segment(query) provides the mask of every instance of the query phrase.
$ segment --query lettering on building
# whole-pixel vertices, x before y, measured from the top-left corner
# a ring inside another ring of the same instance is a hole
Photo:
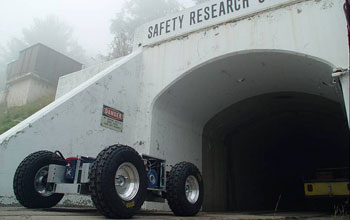
[[[172,17],[154,24],[148,26],[148,40],[160,36],[165,35],[169,33],[174,32],[181,30],[184,26],[184,22],[188,22],[188,24],[185,24],[190,26],[211,20],[217,18],[221,17],[228,14],[233,14],[241,10],[248,9],[251,1],[255,1],[263,4],[266,0],[225,0],[217,3],[214,3],[210,5],[204,6],[199,8],[177,16]],[[190,19],[183,19],[188,18]]]

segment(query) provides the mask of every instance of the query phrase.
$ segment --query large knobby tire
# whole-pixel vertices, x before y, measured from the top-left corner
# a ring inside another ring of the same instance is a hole
[[[193,216],[197,214],[200,210],[203,202],[204,191],[203,190],[203,180],[199,170],[196,166],[191,163],[186,162],[182,162],[175,165],[171,170],[167,178],[167,184],[166,188],[167,192],[166,195],[169,206],[175,215],[180,216]]]
[[[50,164],[66,165],[66,161],[54,153],[49,151],[40,151],[31,154],[24,159],[20,164],[17,169],[14,176],[13,185],[14,193],[16,197],[20,204],[28,208],[49,208],[56,205],[62,198],[65,195],[63,194],[52,193],[52,184],[47,184],[47,180],[48,168]]]
[[[90,169],[89,177],[90,179],[91,197],[94,204],[100,213],[109,218],[130,218],[138,211],[139,211],[146,198],[147,187],[145,166],[143,161],[139,154],[131,147],[120,145],[115,145],[107,148],[100,152]]]

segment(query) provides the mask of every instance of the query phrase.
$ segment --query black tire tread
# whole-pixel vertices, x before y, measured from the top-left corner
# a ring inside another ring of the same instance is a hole
[[[123,213],[116,213],[112,208],[112,204],[107,204],[103,193],[102,182],[103,181],[102,170],[106,167],[106,163],[109,162],[108,158],[113,154],[119,153],[123,151],[131,151],[138,155],[137,151],[130,147],[117,144],[119,145],[114,145],[107,148],[101,151],[98,155],[96,159],[93,163],[89,173],[91,196],[93,202],[98,211],[105,216],[109,218],[130,218],[130,215],[123,215]]]
[[[172,167],[172,168],[167,178],[167,185],[166,187],[167,191],[166,195],[169,207],[173,212],[175,215],[180,216],[193,216],[197,214],[200,208],[190,209],[188,207],[186,203],[189,203],[183,201],[183,195],[180,193],[183,193],[181,187],[183,184],[183,178],[188,170],[191,170],[197,173],[197,175],[200,175],[200,173],[197,167],[191,163],[187,162],[181,162]],[[201,207],[202,202],[203,201],[199,201]],[[202,198],[199,199],[202,199],[204,195],[201,195]],[[202,179],[201,175],[200,177]]]
[[[62,194],[54,194],[57,199],[51,201],[47,201],[44,203],[39,204],[31,199],[26,198],[25,185],[28,184],[25,180],[26,174],[27,176],[28,168],[32,167],[36,163],[38,159],[45,158],[51,159],[53,163],[65,165],[65,160],[52,152],[48,151],[40,151],[33,153],[26,157],[20,164],[16,170],[14,177],[13,184],[14,193],[16,197],[20,204],[28,208],[48,208],[56,205],[59,201],[56,200],[61,200],[64,195]]]

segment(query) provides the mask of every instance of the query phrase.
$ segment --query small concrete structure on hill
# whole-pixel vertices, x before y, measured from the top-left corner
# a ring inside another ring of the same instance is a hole
[[[54,97],[56,90],[59,77],[82,69],[82,64],[48,47],[40,43],[39,43],[25,49],[20,52],[19,59],[8,64],[7,71],[7,89],[5,95],[5,99],[8,107],[17,106],[21,106],[45,96],[50,96]]]

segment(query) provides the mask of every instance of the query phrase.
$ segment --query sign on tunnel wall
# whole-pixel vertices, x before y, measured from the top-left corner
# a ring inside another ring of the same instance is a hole
[[[172,15],[155,20],[144,25],[137,29],[135,33],[135,46],[141,46],[149,45],[191,32],[210,26],[237,19],[254,14],[255,13],[263,11],[283,5],[298,1],[296,0],[220,0],[213,0],[207,2]]]
[[[118,110],[105,105],[103,105],[103,108],[101,122],[101,126],[118,132],[122,132],[123,131],[123,127],[124,113]]]

